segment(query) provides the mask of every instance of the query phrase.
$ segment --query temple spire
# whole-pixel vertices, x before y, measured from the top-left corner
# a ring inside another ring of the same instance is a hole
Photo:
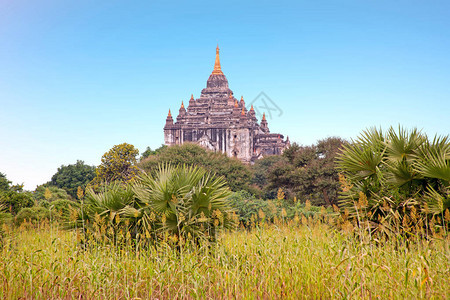
[[[168,117],[172,117],[171,114],[171,112],[169,108]]]
[[[223,72],[221,70],[220,60],[219,53],[219,46],[217,45],[216,51],[216,55],[214,69],[212,73],[214,75],[223,75]]]

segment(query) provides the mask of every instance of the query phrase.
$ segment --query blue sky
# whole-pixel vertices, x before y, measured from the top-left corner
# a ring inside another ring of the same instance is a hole
[[[220,45],[222,68],[236,97],[243,95],[248,104],[263,90],[284,112],[268,120],[271,131],[289,135],[290,139],[301,144],[310,144],[328,136],[355,137],[364,129],[371,126],[415,126],[430,134],[450,134],[450,2],[444,1],[243,1],[164,2],[144,1],[4,1],[0,2],[0,171],[15,183],[24,183],[28,190],[49,180],[59,166],[73,163],[80,159],[91,165],[98,165],[103,154],[115,145],[125,142],[133,144],[142,152],[148,146],[155,148],[163,143],[163,128],[168,109],[177,112],[182,100],[188,101],[192,92],[197,98],[213,68],[216,43]]]

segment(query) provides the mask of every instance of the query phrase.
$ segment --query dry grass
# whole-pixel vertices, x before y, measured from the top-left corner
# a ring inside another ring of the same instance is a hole
[[[26,229],[24,225],[19,229],[4,228],[7,232],[0,260],[0,299],[32,298],[37,299],[108,299],[151,298],[162,299],[185,298],[215,298],[262,299],[285,298],[291,299],[314,298],[351,298],[384,299],[427,298],[446,299],[450,294],[449,239],[419,240],[406,243],[400,240],[392,240],[368,243],[361,237],[355,238],[352,232],[337,231],[324,224],[303,220],[299,221],[288,224],[260,225],[249,231],[241,229],[236,232],[223,234],[217,245],[213,248],[203,247],[194,250],[186,246],[180,252],[165,244],[147,250],[135,245],[117,247],[97,242],[87,250],[80,249],[75,231],[64,231],[45,223],[38,228]]]

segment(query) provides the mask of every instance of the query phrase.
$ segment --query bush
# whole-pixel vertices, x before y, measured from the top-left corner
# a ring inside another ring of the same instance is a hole
[[[39,222],[45,219],[50,219],[50,210],[46,208],[38,206],[34,206],[36,207],[25,208],[21,209],[15,218],[15,224],[18,225],[22,224],[24,221],[28,221],[34,223]]]
[[[303,203],[283,199],[267,200],[255,198],[256,197],[246,191],[240,191],[232,194],[229,198],[231,205],[236,211],[239,217],[239,220],[242,225],[247,226],[258,221],[264,221],[273,222],[275,218],[282,219],[291,219],[302,216],[309,217],[321,213],[329,214],[333,212],[331,208],[326,209],[316,206],[311,206],[309,200],[307,203]]]
[[[94,238],[113,243],[119,243],[136,239],[142,240],[147,244],[156,243],[169,237],[179,242],[189,240],[215,242],[218,231],[235,228],[235,215],[229,205],[228,197],[231,193],[222,177],[215,177],[203,169],[197,167],[162,165],[154,175],[141,174],[133,184],[114,183],[104,187],[102,192],[96,193],[92,188],[88,188],[83,207],[77,214],[77,228],[88,228],[92,236],[85,232],[85,239]]]
[[[51,203],[50,209],[52,213],[52,219],[63,220],[68,218],[71,213],[74,209],[78,209],[80,207],[80,203],[69,200],[64,200],[60,199],[62,200],[57,200]]]
[[[353,143],[345,146],[338,158],[338,167],[341,173],[341,182],[342,188],[339,205],[344,210],[345,216],[344,221],[348,220],[358,226],[369,230],[378,231],[388,235],[395,234],[426,234],[439,232],[445,234],[448,230],[450,219],[450,140],[448,136],[442,137],[435,137],[431,142],[427,136],[416,129],[406,130],[400,127],[396,132],[392,127],[385,133],[374,128],[363,132]]]

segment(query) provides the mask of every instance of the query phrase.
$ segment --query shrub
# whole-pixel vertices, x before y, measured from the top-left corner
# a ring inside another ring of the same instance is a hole
[[[43,207],[37,206],[34,207],[26,208],[21,209],[17,215],[15,217],[15,224],[18,225],[22,224],[25,221],[33,222],[33,223],[42,221],[42,220],[46,219],[50,219],[50,210]]]
[[[388,235],[393,233],[412,234],[416,233],[424,234],[440,232],[446,234],[450,219],[449,209],[450,205],[450,144],[449,137],[435,137],[431,142],[426,135],[415,129],[409,131],[400,127],[396,132],[392,127],[385,133],[374,128],[363,132],[352,144],[345,145],[337,160],[338,168],[341,173],[341,189],[339,206],[343,209],[345,219],[369,230],[378,231]]]
[[[309,217],[321,213],[330,214],[332,211],[331,207],[326,209],[316,206],[312,206],[308,200],[307,203],[301,203],[297,201],[292,201],[283,199],[267,200],[257,198],[246,191],[240,191],[232,194],[229,198],[231,205],[236,211],[239,217],[239,220],[242,225],[247,226],[255,223],[256,221],[261,222],[274,222],[275,218],[289,220],[302,216]]]
[[[133,184],[121,184],[117,183],[107,186],[101,193],[96,193],[89,187],[86,196],[77,216],[78,220],[76,226],[90,229],[96,237],[115,243],[135,239],[142,239],[151,243],[157,242],[168,237],[181,242],[191,239],[197,242],[203,240],[214,242],[219,231],[223,229],[234,229],[235,220],[232,210],[229,205],[228,198],[231,192],[228,188],[223,177],[216,177],[201,168],[189,166],[181,166],[161,165],[158,171],[153,175],[141,174]]]

